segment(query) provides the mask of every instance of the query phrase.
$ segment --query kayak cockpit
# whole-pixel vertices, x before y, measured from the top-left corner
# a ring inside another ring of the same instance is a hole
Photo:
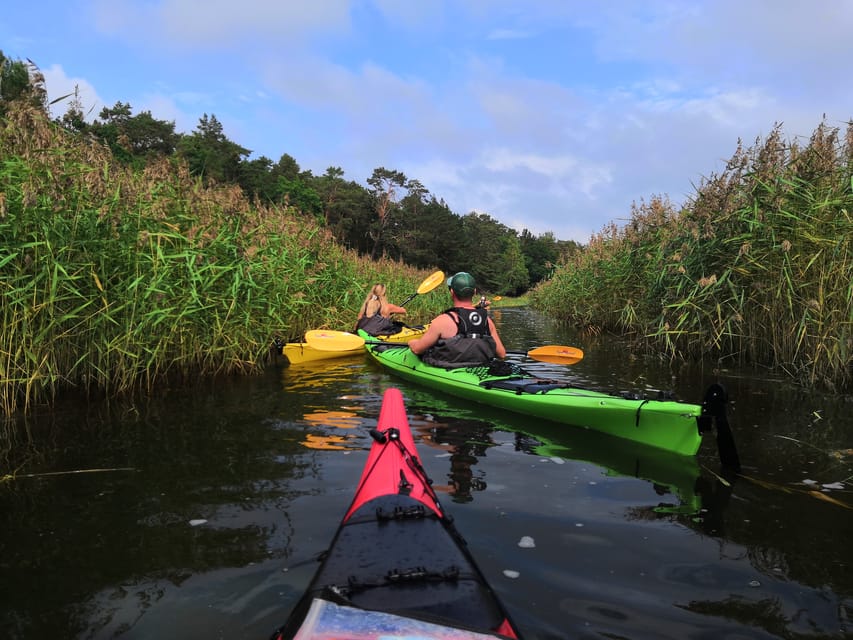
[[[561,389],[572,388],[571,384],[564,382],[555,380],[531,377],[513,377],[501,379],[481,381],[480,386],[489,389],[500,389],[512,391],[518,395],[544,393],[556,389]]]

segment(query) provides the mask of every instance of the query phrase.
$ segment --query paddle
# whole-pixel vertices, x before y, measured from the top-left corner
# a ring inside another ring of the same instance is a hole
[[[584,353],[580,348],[558,345],[546,345],[531,350],[525,353],[521,352],[516,352],[522,355],[544,362],[569,365],[575,364],[584,358]]]
[[[327,330],[315,330],[306,332],[305,337],[306,342],[313,348],[324,351],[347,351],[354,350],[363,345],[385,345],[391,347],[407,347],[405,342],[400,344],[366,340],[359,336],[351,333]],[[545,362],[568,365],[575,364],[583,358],[583,350],[573,347],[558,345],[547,345],[524,352],[512,352]]]
[[[399,306],[403,307],[418,295],[424,294],[430,292],[438,286],[444,281],[445,275],[443,271],[440,270],[433,273],[421,282],[416,292],[412,294],[402,302]]]

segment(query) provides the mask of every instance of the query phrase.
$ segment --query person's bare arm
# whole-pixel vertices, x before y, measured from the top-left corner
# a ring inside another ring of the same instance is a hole
[[[406,309],[403,307],[389,303],[384,306],[382,310],[382,315],[385,317],[389,317],[393,314],[406,314]]]
[[[447,336],[447,327],[448,323],[455,328],[453,321],[448,317],[443,315],[434,319],[430,324],[423,336],[409,341],[409,346],[412,352],[418,355],[422,354],[433,345],[441,338]]]
[[[495,341],[496,345],[496,355],[500,358],[504,358],[506,355],[506,350],[498,333],[493,321],[490,317],[488,320],[491,334]]]

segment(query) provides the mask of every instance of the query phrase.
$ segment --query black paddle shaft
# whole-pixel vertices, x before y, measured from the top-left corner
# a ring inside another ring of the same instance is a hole
[[[714,383],[707,389],[702,405],[702,418],[707,425],[709,418],[713,418],[716,431],[716,438],[719,456],[722,465],[737,472],[742,468],[732,432],[727,418],[726,407],[728,400],[728,395],[724,387],[718,383]]]

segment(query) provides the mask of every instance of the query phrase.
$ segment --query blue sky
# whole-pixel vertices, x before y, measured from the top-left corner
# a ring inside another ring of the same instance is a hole
[[[398,170],[418,181],[456,213],[485,212],[508,226],[585,242],[611,221],[621,225],[629,218],[631,203],[666,193],[676,205],[687,200],[703,177],[721,170],[741,138],[748,147],[781,122],[785,138],[807,140],[825,116],[828,124],[843,128],[853,116],[853,86],[850,67],[853,3],[846,0],[310,0],[62,0],[5,3],[0,19],[0,50],[13,59],[31,59],[45,74],[50,99],[78,89],[91,118],[120,100],[161,120],[175,121],[178,132],[192,132],[203,114],[216,114],[230,140],[276,161],[286,153],[317,176],[333,165],[343,169],[345,178],[364,184],[376,167]],[[65,112],[63,103],[51,107],[55,117]]]

